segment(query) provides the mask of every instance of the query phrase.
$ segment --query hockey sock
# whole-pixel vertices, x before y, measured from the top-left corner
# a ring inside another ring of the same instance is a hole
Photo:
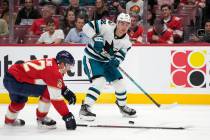
[[[117,100],[118,104],[121,106],[125,106],[126,104],[126,98],[127,100],[126,92],[119,93],[115,92],[115,93]]]
[[[43,101],[41,98],[39,101],[38,108],[36,110],[36,115],[38,120],[42,120],[45,116],[46,117],[49,111],[50,106],[50,102]]]
[[[115,80],[112,84],[115,90],[115,94],[117,99],[118,104],[121,106],[125,106],[126,104],[126,100],[127,98],[125,86],[123,79],[119,79],[121,80]]]
[[[89,104],[87,105],[92,106],[98,98],[100,94],[100,91],[104,86],[106,82],[106,79],[104,77],[101,77],[94,79],[91,86],[88,90],[84,103],[85,104]]]
[[[85,98],[84,104],[89,104],[87,105],[91,106],[95,103],[99,96],[100,95],[100,91],[97,89],[93,87],[90,87],[88,90],[88,92]]]
[[[25,105],[25,103],[19,103],[11,102],[8,108],[8,110],[5,116],[5,122],[6,124],[11,123],[13,123],[17,118],[18,114],[21,109],[23,109],[23,108]]]

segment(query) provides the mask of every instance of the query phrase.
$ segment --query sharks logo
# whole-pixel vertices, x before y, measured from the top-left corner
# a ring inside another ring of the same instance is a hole
[[[114,51],[114,46],[113,39],[110,45],[106,40],[105,42],[104,51],[110,55],[113,56],[116,51],[115,49]]]

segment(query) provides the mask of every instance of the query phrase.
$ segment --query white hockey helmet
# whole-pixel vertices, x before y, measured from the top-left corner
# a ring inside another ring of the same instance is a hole
[[[120,13],[117,18],[117,22],[121,21],[125,21],[126,22],[131,23],[131,19],[129,14],[124,13]]]

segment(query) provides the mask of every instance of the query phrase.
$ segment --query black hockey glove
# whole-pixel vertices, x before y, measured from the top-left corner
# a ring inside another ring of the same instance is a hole
[[[70,111],[69,114],[66,115],[61,118],[65,121],[66,129],[69,130],[75,130],[76,128],[76,122],[74,117],[72,113]]]
[[[75,104],[76,102],[76,96],[75,95],[71,90],[66,87],[62,90],[62,93],[61,93],[64,98],[70,103],[68,104]]]
[[[101,53],[104,47],[104,40],[102,35],[98,35],[94,37],[93,38],[94,44],[94,48],[97,53]]]

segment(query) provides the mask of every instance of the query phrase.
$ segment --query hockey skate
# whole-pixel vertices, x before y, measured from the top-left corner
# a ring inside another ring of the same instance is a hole
[[[37,119],[38,128],[44,128],[51,129],[55,129],[56,127],[56,121],[55,121],[52,119],[48,117],[46,117],[42,119],[40,120],[41,119]]]
[[[17,119],[12,123],[5,123],[5,126],[16,126],[14,127],[19,126],[17,127],[21,126],[24,126],[25,125],[25,121],[21,119]]]
[[[81,108],[79,114],[80,119],[87,121],[94,121],[96,117],[96,114],[92,113],[90,109],[90,106],[86,104],[85,104],[82,102]]]
[[[138,117],[136,115],[136,110],[133,109],[128,107],[127,105],[123,106],[120,106],[116,100],[115,104],[116,103],[120,111],[124,118],[125,117],[132,117],[130,118],[134,117]]]

